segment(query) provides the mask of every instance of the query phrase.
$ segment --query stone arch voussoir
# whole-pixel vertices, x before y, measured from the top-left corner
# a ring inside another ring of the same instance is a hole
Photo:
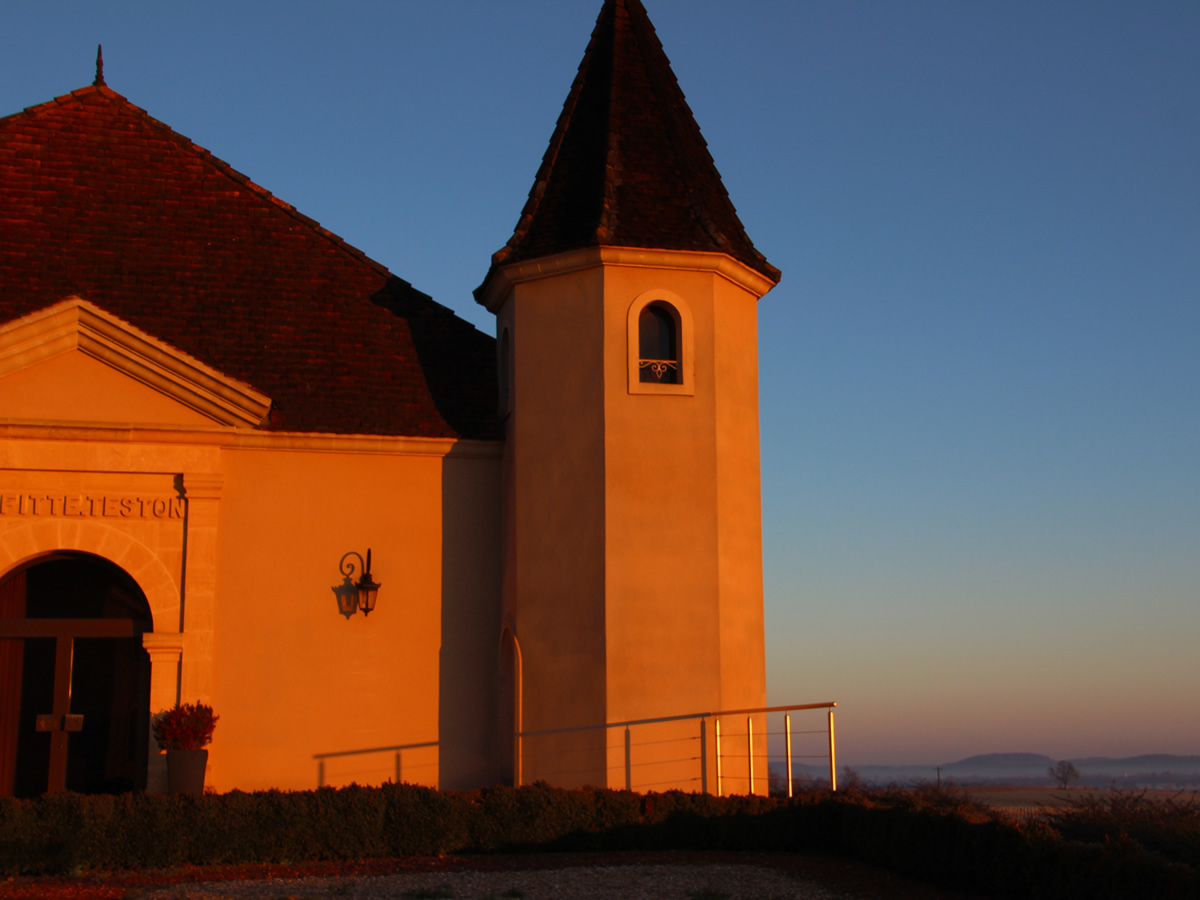
[[[103,558],[119,566],[135,580],[144,593],[152,614],[155,631],[178,631],[180,600],[179,586],[159,557],[145,545],[119,530],[97,522],[48,519],[31,523],[0,535],[0,578],[19,566],[47,553],[67,550],[89,553]]]

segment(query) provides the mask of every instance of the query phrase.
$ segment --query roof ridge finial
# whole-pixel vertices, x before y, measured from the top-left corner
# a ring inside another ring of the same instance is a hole
[[[98,44],[96,63],[96,73],[94,82],[94,86],[101,87],[106,86],[103,71],[103,66],[102,45]]]

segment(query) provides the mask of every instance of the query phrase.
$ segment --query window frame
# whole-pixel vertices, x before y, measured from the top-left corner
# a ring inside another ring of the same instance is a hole
[[[627,381],[629,394],[668,394],[689,396],[694,395],[694,361],[693,319],[690,309],[683,298],[671,291],[655,289],[640,294],[632,301],[627,314]],[[677,328],[675,345],[679,356],[678,379],[677,383],[641,382],[640,361],[640,319],[642,311],[652,304],[657,304],[665,308],[675,319]]]

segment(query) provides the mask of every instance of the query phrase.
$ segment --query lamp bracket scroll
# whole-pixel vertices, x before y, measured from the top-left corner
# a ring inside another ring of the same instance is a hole
[[[365,562],[360,554],[352,550],[344,554],[339,563],[339,571],[343,577],[343,582],[333,589],[337,601],[339,613],[348,619],[361,609],[365,617],[375,608],[380,583],[374,581],[371,574],[371,550],[368,548]],[[352,580],[357,570],[359,577],[357,581]],[[350,557],[357,558],[357,569],[355,563]]]

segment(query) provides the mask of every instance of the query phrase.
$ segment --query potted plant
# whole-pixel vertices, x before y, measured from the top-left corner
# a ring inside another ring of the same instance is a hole
[[[208,752],[205,746],[210,743],[218,716],[214,715],[212,707],[202,703],[184,703],[158,713],[153,720],[153,732],[160,749],[166,752],[168,773],[168,790],[170,794],[187,793],[199,795],[203,793],[204,781]]]

